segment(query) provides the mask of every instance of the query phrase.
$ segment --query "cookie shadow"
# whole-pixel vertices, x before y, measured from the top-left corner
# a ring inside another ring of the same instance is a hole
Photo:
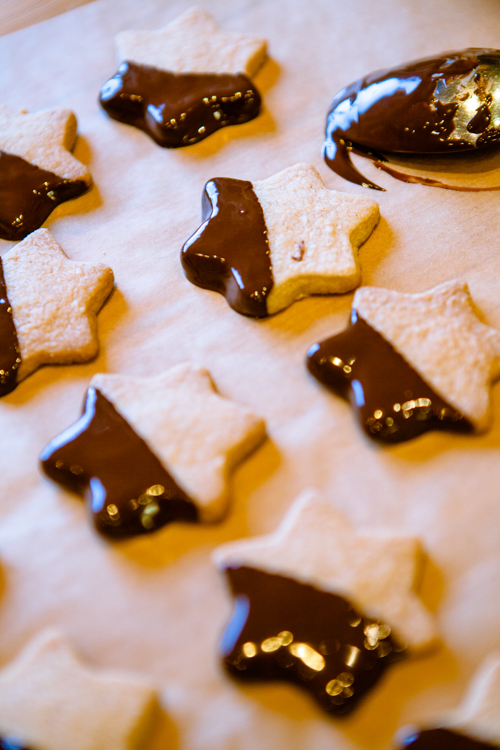
[[[320,709],[309,694],[298,686],[286,681],[250,681],[246,682],[242,679],[237,679],[227,673],[221,663],[219,669],[220,679],[231,682],[236,690],[242,693],[249,701],[257,703],[267,712],[283,716],[294,725],[312,721],[332,721],[328,714]]]
[[[143,745],[143,750],[165,750],[166,747],[170,750],[180,750],[180,740],[176,725],[171,717],[160,708],[158,708],[154,720],[154,725],[147,742]]]
[[[115,331],[118,321],[126,315],[128,309],[128,305],[126,299],[120,289],[114,285],[110,294],[105,301],[98,314],[98,331],[100,342],[100,348],[104,351],[106,341],[109,335]]]
[[[350,315],[353,293],[352,291],[342,295],[312,295],[295,302],[289,307],[261,321],[260,324],[273,331],[281,333],[300,334],[305,332],[315,325],[319,320],[332,317],[332,328],[339,327],[334,323],[340,316],[346,320],[346,326]],[[304,359],[307,354],[304,350]],[[313,339],[308,343],[313,344]]]
[[[382,215],[377,225],[371,234],[363,244],[359,247],[359,259],[361,271],[361,281],[360,286],[367,286],[373,283],[372,279],[378,270],[382,261],[386,260],[388,253],[392,250],[396,251],[394,234],[390,225]]]
[[[49,229],[52,223],[58,219],[78,214],[84,214],[92,212],[102,206],[102,200],[96,184],[92,183],[88,190],[78,197],[62,203],[54,209],[46,221],[42,226]]]
[[[74,157],[79,161],[85,165],[89,166],[92,160],[92,153],[89,142],[84,136],[78,134],[76,141],[75,146],[72,152]]]
[[[442,645],[440,649],[436,646],[432,651],[395,664],[355,713],[339,722],[346,736],[355,744],[370,750],[374,750],[392,746],[392,739],[403,722],[402,717],[405,706],[419,693],[435,688],[441,684],[454,681],[458,674],[458,663],[452,652]]]
[[[428,611],[432,613],[437,613],[444,594],[445,586],[444,578],[440,570],[429,556],[423,550],[414,588],[418,591],[418,596]]]
[[[379,750],[392,746],[392,739],[403,722],[401,718],[406,704],[413,699],[417,693],[432,689],[454,680],[458,673],[457,661],[451,652],[443,647],[426,656],[419,656],[395,664],[351,714],[344,717],[334,717],[321,710],[304,689],[286,682],[247,682],[235,680],[220,665],[221,679],[229,680],[250,700],[259,703],[265,710],[280,714],[295,724],[315,720],[329,722],[346,736],[357,747],[364,750]]]
[[[146,534],[128,539],[110,542],[118,552],[138,565],[154,568],[163,567],[200,546],[214,547],[225,542],[248,535],[248,504],[253,493],[257,491],[275,472],[281,461],[281,456],[275,445],[268,437],[250,456],[242,461],[230,476],[230,503],[224,518],[214,523],[194,523],[174,522],[165,526],[150,534]]]
[[[0,569],[0,598],[2,598],[6,589],[7,585],[7,578],[5,570],[3,566],[1,566]]]

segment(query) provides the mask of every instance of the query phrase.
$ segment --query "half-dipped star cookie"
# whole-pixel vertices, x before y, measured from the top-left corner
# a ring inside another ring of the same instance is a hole
[[[182,248],[181,259],[187,278],[198,286],[220,292],[234,310],[245,315],[261,317],[278,312],[299,299],[312,294],[344,293],[356,287],[361,279],[358,257],[358,246],[368,238],[379,220],[378,204],[373,200],[326,189],[316,169],[309,164],[299,163],[267,179],[253,183],[230,178],[215,178],[206,183],[202,198],[202,224]]]
[[[20,240],[41,226],[56,206],[85,192],[92,182],[91,177],[86,166],[79,162],[70,152],[76,142],[77,122],[73,113],[66,109],[56,109],[29,114],[10,111],[7,107],[0,105],[0,238],[8,240]]]
[[[500,332],[480,322],[475,312],[467,284],[452,280],[423,293],[409,294],[378,288],[365,287],[358,290],[354,296],[350,326],[346,331],[312,346],[308,352],[307,365],[310,372],[322,383],[340,395],[349,398],[361,426],[369,437],[386,442],[398,442],[413,438],[431,429],[446,429],[464,432],[481,431],[487,428],[491,417],[490,384],[500,373]]]
[[[211,16],[199,8],[192,8],[158,31],[130,31],[119,34],[116,39],[120,66],[114,77],[107,81],[101,89],[100,100],[102,106],[111,117],[141,129],[162,147],[180,147],[198,142],[225,126],[247,122],[259,115],[261,99],[251,79],[266,58],[266,41],[251,36],[219,30]]]
[[[14,660],[0,671],[0,734],[4,739],[4,745],[0,739],[0,748],[10,750],[37,750],[141,750],[154,722],[157,702],[153,687],[141,677],[117,671],[99,670],[83,664],[71,646],[57,630],[46,630],[37,635]]]
[[[459,707],[436,727],[421,730],[412,727],[399,733],[398,747],[413,750],[492,750],[500,748],[500,655],[496,654],[491,656],[484,662],[475,676],[467,694]]]
[[[0,396],[10,393],[19,382],[43,364],[66,364],[84,362],[95,356],[98,350],[96,315],[111,291],[114,279],[112,270],[105,265],[70,261],[47,229],[38,229],[0,258]]]
[[[228,499],[227,481],[230,470],[259,444],[265,436],[264,422],[249,410],[222,397],[216,393],[208,372],[188,362],[174,367],[156,378],[136,378],[120,375],[98,374],[91,380],[82,417],[47,446],[40,456],[44,471],[53,479],[85,497],[98,530],[111,537],[125,537],[153,531],[170,522],[177,520],[209,522],[220,519],[226,510]]]
[[[388,535],[383,532],[357,533],[330,503],[309,490],[297,498],[277,531],[269,535],[230,543],[215,550],[214,559],[218,568],[225,572],[235,601],[233,614],[222,638],[220,646],[225,667],[237,678],[255,680],[288,680],[307,690],[322,707],[332,714],[347,714],[378,681],[392,662],[431,643],[435,636],[431,617],[413,591],[419,548],[416,539]]]

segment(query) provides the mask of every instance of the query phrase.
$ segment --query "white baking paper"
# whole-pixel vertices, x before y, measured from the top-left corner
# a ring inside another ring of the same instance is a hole
[[[158,29],[189,6],[188,0],[99,0],[0,40],[1,102],[31,111],[60,105],[72,108],[80,121],[75,156],[90,166],[95,186],[85,195],[56,209],[45,224],[71,259],[110,264],[117,286],[99,316],[100,355],[88,365],[42,368],[0,402],[0,573],[0,665],[8,662],[43,626],[57,625],[92,665],[133,669],[149,677],[160,691],[165,717],[150,747],[189,750],[384,750],[392,747],[392,736],[401,725],[426,723],[458,702],[473,671],[485,655],[500,645],[500,405],[496,388],[493,429],[480,437],[432,433],[395,447],[371,444],[356,426],[349,405],[326,391],[308,375],[303,362],[309,345],[345,327],[353,295],[306,299],[266,321],[244,318],[230,309],[221,295],[192,286],[182,272],[178,255],[184,242],[199,227],[201,194],[205,181],[218,175],[258,181],[301,160],[316,165],[328,187],[379,200],[382,219],[360,252],[363,283],[414,293],[456,277],[467,281],[483,321],[500,328],[500,192],[457,192],[398,182],[363,159],[359,166],[388,191],[376,193],[343,181],[322,163],[321,149],[328,104],[340,88],[368,72],[446,50],[475,46],[500,47],[500,8],[496,0],[312,0],[226,0],[200,1],[224,28],[267,37],[270,57],[254,81],[264,97],[264,111],[254,122],[225,130],[187,149],[162,150],[142,132],[109,119],[96,102],[100,87],[116,70],[113,36],[123,29]],[[300,689],[282,684],[242,686],[233,682],[218,664],[217,643],[232,608],[225,583],[209,561],[212,549],[221,542],[274,530],[298,492],[307,487],[317,488],[361,530],[377,526],[420,537],[428,559],[423,580],[423,599],[436,616],[443,644],[431,654],[397,664],[351,717],[339,721],[325,716]],[[211,526],[171,525],[149,536],[113,545],[97,535],[88,521],[82,501],[47,480],[38,468],[38,455],[48,441],[79,417],[86,388],[94,372],[116,372],[139,376],[155,375],[188,358],[209,369],[220,392],[265,417],[269,439],[233,476],[231,509],[223,523]],[[460,179],[494,180],[500,164],[497,156],[477,178],[479,161],[450,169]]]

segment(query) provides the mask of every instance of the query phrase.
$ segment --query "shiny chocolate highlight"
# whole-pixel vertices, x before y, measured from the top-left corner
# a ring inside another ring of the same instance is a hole
[[[121,122],[132,125],[144,131],[160,146],[174,148],[195,144],[225,126],[245,123],[255,118],[260,112],[261,98],[253,83],[244,74],[175,73],[127,61],[121,64],[115,76],[107,81],[101,89],[100,104],[111,117]]]
[[[250,182],[229,178],[214,178],[205,185],[202,200],[202,225],[184,245],[181,252],[181,262],[187,278],[195,285],[221,293],[233,309],[244,315],[262,317],[267,315],[267,298],[273,286],[273,279],[266,225],[262,208]]]
[[[401,442],[416,437],[429,430],[450,430],[469,434],[473,429],[471,423],[436,394],[420,376],[384,338],[353,311],[351,324],[347,330],[311,347],[307,356],[307,367],[315,378],[339,395],[350,400],[360,425],[370,438],[383,442],[392,443]]]
[[[323,155],[328,166],[343,178],[356,184],[380,190],[379,186],[362,176],[350,161],[350,151],[369,157],[383,170],[386,159],[383,153],[428,154],[454,153],[481,148],[500,141],[500,51],[492,49],[471,48],[466,50],[447,52],[432,58],[415,61],[390,70],[378,71],[358,80],[341,90],[334,99],[328,113]],[[406,175],[391,168],[386,170],[398,179],[452,189],[458,189],[435,180]]]
[[[80,195],[88,189],[84,180],[70,180],[62,178],[51,172],[40,168],[17,156],[0,151],[0,239],[16,241],[21,240],[40,227],[57,205]]]
[[[172,521],[197,521],[197,509],[145,443],[100,391],[90,387],[87,393],[84,413],[80,420],[57,437],[45,448],[40,457],[43,469],[50,478],[73,491],[84,496],[98,530],[107,536],[115,538],[128,537],[153,531]]]
[[[289,578],[243,566],[226,568],[226,572],[235,601],[233,615],[221,640],[220,648],[225,666],[236,677],[243,680],[282,680],[294,683],[307,690],[327,713],[339,716],[351,712],[382,676],[390,664],[404,656],[403,647],[391,633],[389,625],[366,617],[355,609],[347,599]]]

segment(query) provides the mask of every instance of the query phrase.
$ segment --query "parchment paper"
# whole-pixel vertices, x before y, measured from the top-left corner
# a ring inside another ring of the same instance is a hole
[[[136,670],[152,678],[160,692],[166,716],[150,747],[189,750],[340,750],[389,748],[396,728],[408,723],[425,723],[458,701],[481,658],[500,646],[500,406],[496,389],[493,429],[481,437],[464,437],[434,433],[390,449],[369,443],[356,426],[348,404],[323,390],[307,373],[303,361],[309,345],[346,327],[352,295],[308,299],[265,321],[247,319],[233,312],[220,295],[191,286],[178,262],[181,245],[200,224],[200,199],[204,182],[215,175],[259,180],[301,160],[315,164],[328,187],[378,199],[382,221],[360,252],[363,283],[409,292],[421,291],[451,278],[466,279],[484,321],[500,329],[500,194],[455,192],[397,182],[364,160],[359,166],[388,191],[376,194],[341,180],[322,163],[321,150],[327,108],[336,91],[365,73],[444,50],[476,46],[500,47],[500,9],[497,0],[308,0],[307,4],[273,0],[201,1],[224,28],[266,36],[271,56],[255,80],[266,102],[264,112],[250,124],[226,129],[189,149],[161,150],[145,134],[109,119],[96,103],[100,85],[116,71],[113,35],[122,30],[159,28],[189,6],[189,0],[99,0],[0,40],[1,100],[13,107],[33,110],[61,105],[74,109],[80,125],[75,155],[90,166],[95,184],[89,193],[56,209],[46,224],[71,259],[107,262],[114,270],[117,287],[99,316],[100,354],[91,364],[38,370],[0,403],[0,564],[4,583],[0,596],[0,664],[6,664],[41,627],[58,625],[92,665]],[[423,581],[423,597],[438,619],[443,646],[425,657],[398,664],[351,718],[336,721],[324,715],[301,690],[285,685],[241,687],[226,676],[218,664],[217,643],[232,607],[224,584],[210,562],[210,551],[222,541],[273,531],[300,490],[316,486],[361,530],[377,525],[420,536],[428,558]],[[113,545],[94,534],[81,501],[43,478],[36,459],[46,443],[79,416],[85,391],[92,374],[103,371],[152,376],[187,358],[209,368],[220,392],[265,416],[269,439],[233,476],[231,509],[223,523],[206,527],[175,524],[147,537]]]

